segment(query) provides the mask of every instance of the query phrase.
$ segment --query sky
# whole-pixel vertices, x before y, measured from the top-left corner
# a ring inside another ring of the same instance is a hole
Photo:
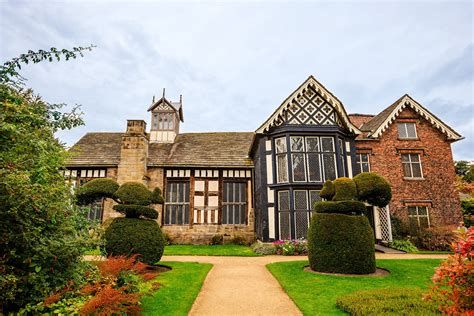
[[[80,104],[86,125],[58,133],[59,138],[70,146],[86,133],[96,131],[125,131],[127,119],[143,119],[150,123],[150,115],[147,110],[154,95],[161,97],[163,87],[169,100],[177,101],[183,95],[184,122],[180,132],[229,131],[255,131],[287,97],[311,74],[342,101],[348,113],[379,113],[406,92],[466,138],[453,144],[454,160],[474,160],[474,72],[473,1],[364,1],[265,1],[261,2],[213,1],[42,1],[0,0],[0,59],[2,63],[30,50],[97,45],[82,58],[66,62],[40,63],[23,67],[21,74],[28,79],[27,84],[50,103]]]

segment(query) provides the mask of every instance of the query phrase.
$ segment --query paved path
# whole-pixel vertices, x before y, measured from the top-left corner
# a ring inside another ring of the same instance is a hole
[[[209,273],[199,294],[190,311],[190,315],[302,315],[294,303],[287,295],[265,266],[269,263],[286,261],[307,260],[306,256],[270,256],[258,257],[194,256],[164,256],[161,261],[178,261],[210,263],[214,265]],[[385,254],[377,253],[376,258],[381,259],[410,259],[433,258],[446,258],[446,255]]]

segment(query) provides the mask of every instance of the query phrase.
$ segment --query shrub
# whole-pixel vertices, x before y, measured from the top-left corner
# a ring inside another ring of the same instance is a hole
[[[349,214],[353,213],[359,215],[363,214],[366,210],[366,207],[364,203],[359,201],[323,201],[321,202],[315,202],[314,208],[317,213],[330,213]]]
[[[157,262],[161,259],[163,253],[165,240],[157,222],[153,220],[148,220],[133,218],[116,218],[107,229],[105,235],[106,243],[105,247],[108,254],[115,255],[123,255],[140,254],[139,260],[149,264],[153,264]]]
[[[433,227],[425,229],[415,231],[413,236],[410,236],[410,239],[418,249],[434,251],[451,251],[451,245],[454,240],[454,233],[453,231],[454,227],[450,226],[446,226],[444,227]]]
[[[461,205],[464,219],[464,225],[465,227],[469,227],[474,225],[474,198],[473,198],[461,201]]]
[[[257,241],[257,242],[251,245],[251,249],[257,254],[264,255],[272,255],[276,254],[276,248],[273,244],[263,243],[259,241]]]
[[[336,304],[339,309],[350,314],[359,316],[368,315],[430,315],[438,313],[436,304],[432,302],[427,302],[422,299],[423,291],[417,288],[391,288],[389,289],[377,289],[357,291],[337,298]]]
[[[150,219],[157,219],[158,217],[158,212],[154,209],[150,207],[141,205],[118,204],[113,206],[113,209],[123,214],[128,218],[138,218],[142,217]]]
[[[474,227],[467,229],[463,227],[456,232],[457,239],[452,248],[455,253],[449,256],[447,260],[441,263],[440,267],[436,271],[432,279],[434,285],[431,289],[431,293],[426,298],[429,300],[440,300],[441,304],[439,307],[442,312],[451,315],[472,315],[474,310],[474,263],[473,259],[474,249]]]
[[[119,188],[115,193],[115,197],[119,199],[122,204],[129,204],[144,205],[146,206],[152,204],[152,192],[148,190],[148,189],[144,184],[137,182],[129,182],[122,184]]]
[[[334,201],[338,201],[355,200],[357,197],[357,189],[355,183],[352,179],[342,177],[334,180],[333,182],[335,190],[335,194],[332,199]]]
[[[78,188],[76,193],[77,203],[80,205],[87,205],[92,203],[100,198],[113,198],[115,193],[119,187],[119,184],[115,180],[108,178],[99,178],[86,182],[85,184]]]
[[[332,200],[335,194],[335,187],[332,181],[327,179],[323,185],[322,189],[320,192],[320,197],[328,201]]]
[[[393,241],[389,243],[389,247],[391,247],[391,248],[403,251],[410,253],[414,253],[418,252],[418,250],[415,245],[414,246],[410,240],[398,239],[394,239]]]
[[[164,198],[163,200],[161,189],[157,187],[152,191],[151,198],[152,205],[153,204],[163,204],[164,202]]]
[[[362,216],[354,216],[339,214],[333,214],[317,213],[313,215],[308,233],[308,256],[311,269],[322,272],[338,273],[361,274],[373,273],[376,269],[375,264],[375,255],[374,238],[372,230],[366,217]]]
[[[358,199],[361,201],[365,201],[375,206],[381,207],[385,207],[390,201],[392,196],[390,184],[381,176],[376,173],[372,172],[363,172],[354,177],[354,181],[356,185],[357,189]]]
[[[223,243],[224,238],[223,235],[219,234],[214,235],[211,239],[210,244],[211,245],[222,245]]]
[[[240,235],[235,235],[230,241],[231,244],[247,246],[250,244],[248,240],[242,236]]]
[[[395,215],[391,214],[390,219],[393,239],[404,239],[409,236],[409,229],[408,225]]]

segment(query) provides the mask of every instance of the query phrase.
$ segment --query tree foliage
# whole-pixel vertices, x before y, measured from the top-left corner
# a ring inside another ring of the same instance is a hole
[[[24,88],[23,79],[17,72],[22,63],[36,63],[54,56],[59,59],[62,55],[67,59],[83,54],[84,47],[71,50],[30,52],[12,60],[0,67],[0,250],[0,299],[3,311],[15,310],[26,303],[40,301],[54,291],[64,286],[68,280],[82,278],[82,255],[87,244],[85,231],[79,229],[82,225],[81,214],[73,207],[71,190],[61,174],[67,155],[65,148],[53,135],[59,129],[73,128],[84,123],[77,108],[69,112],[62,112],[63,104],[51,104],[43,100],[30,89]]]

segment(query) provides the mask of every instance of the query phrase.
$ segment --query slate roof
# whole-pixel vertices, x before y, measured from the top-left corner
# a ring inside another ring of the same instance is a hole
[[[364,124],[360,127],[361,130],[367,132],[376,130],[392,113],[396,108],[399,104],[399,102],[407,95],[404,95],[398,99],[391,105],[378,114],[369,121]]]
[[[254,137],[254,132],[216,132],[214,133],[188,133],[178,134],[174,143],[150,143],[149,147],[148,166],[178,166],[201,167],[253,167],[252,159],[247,156]],[[123,133],[88,133],[77,142],[70,150],[74,156],[67,161],[68,167],[79,166],[111,166],[118,165],[120,158],[120,154],[121,140]]]
[[[120,158],[120,154],[121,142],[123,133],[99,132],[95,132],[91,133],[88,133],[81,138],[69,151],[73,156],[67,160],[67,166],[71,167],[76,166],[113,166],[118,165]]]
[[[348,115],[351,122],[354,125],[360,129],[361,126],[371,120],[375,115],[371,114],[365,114],[353,113],[355,114],[350,114]]]

